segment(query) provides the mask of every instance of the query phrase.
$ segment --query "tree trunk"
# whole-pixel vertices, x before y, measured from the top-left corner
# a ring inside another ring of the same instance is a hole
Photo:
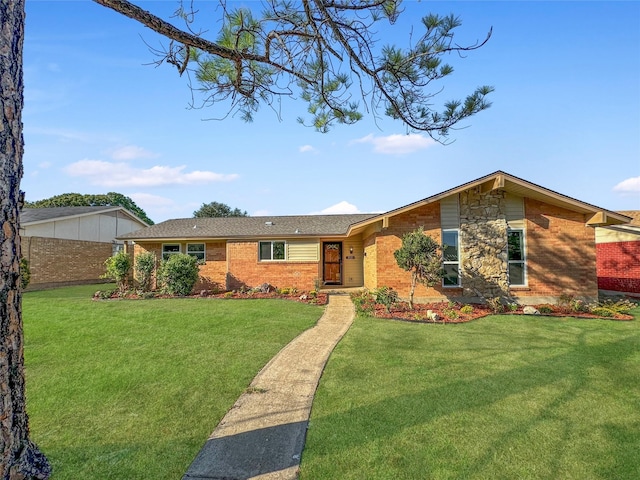
[[[417,282],[418,277],[417,273],[414,268],[412,271],[411,282],[409,300],[409,307],[412,311],[414,307],[414,295],[415,289]]]
[[[22,55],[24,32],[24,0],[0,0],[0,450],[2,456],[0,462],[0,480],[45,479],[49,477],[51,469],[45,457],[29,439],[28,417],[26,413],[25,394],[21,293],[19,262],[20,256],[19,213],[22,197],[19,189],[22,172],[23,143],[21,114],[23,105],[23,82]]]

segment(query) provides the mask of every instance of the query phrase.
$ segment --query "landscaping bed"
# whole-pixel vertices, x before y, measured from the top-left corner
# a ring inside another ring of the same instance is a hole
[[[202,290],[189,296],[181,296],[178,298],[197,298],[220,299],[284,299],[303,303],[319,305],[325,305],[329,299],[327,293],[305,292],[295,290],[283,291],[274,290],[272,291],[258,291],[254,290],[238,291],[221,291]],[[93,298],[96,300],[123,299],[128,299],[132,300],[139,299],[170,298],[177,298],[178,296],[165,293],[160,291],[142,292],[131,290],[121,292],[117,289],[109,290],[95,292]]]
[[[525,315],[524,306],[518,305],[512,308],[506,306],[504,312],[497,312],[488,305],[482,304],[464,304],[445,302],[422,304],[415,304],[412,310],[405,301],[392,306],[389,310],[382,304],[376,304],[374,309],[370,314],[375,317],[415,322],[430,323],[460,323],[467,322],[490,315],[498,313],[504,314]],[[633,320],[633,315],[612,312],[610,316],[600,315],[585,311],[573,311],[562,306],[545,304],[533,306],[542,316],[564,317],[619,320]],[[437,315],[437,320],[430,318],[429,311]]]

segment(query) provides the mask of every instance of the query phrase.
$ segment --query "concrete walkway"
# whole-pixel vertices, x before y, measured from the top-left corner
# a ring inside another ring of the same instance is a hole
[[[207,479],[226,480],[255,479],[266,480],[296,479],[314,395],[322,372],[331,352],[352,324],[354,316],[354,308],[349,295],[330,295],[326,310],[316,326],[302,333],[280,351],[259,373],[216,428],[185,474],[183,480]]]

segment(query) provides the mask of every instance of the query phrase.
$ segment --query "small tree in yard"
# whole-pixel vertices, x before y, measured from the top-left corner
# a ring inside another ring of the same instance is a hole
[[[413,310],[413,303],[415,287],[418,282],[430,287],[436,284],[443,277],[443,271],[439,244],[429,236],[425,235],[423,231],[423,227],[412,232],[405,234],[402,239],[402,247],[394,252],[395,259],[399,267],[407,271],[411,271],[411,286],[409,300],[409,306]]]
[[[109,258],[105,261],[106,273],[101,277],[111,279],[116,282],[118,290],[122,293],[127,290],[129,275],[131,270],[132,264],[130,256],[125,251],[121,251]]]
[[[172,295],[186,296],[192,293],[193,288],[198,280],[199,276],[199,269],[197,260],[195,257],[185,254],[172,254],[169,258],[161,263],[158,273],[159,282],[162,284],[163,290]]]
[[[135,278],[138,283],[139,287],[143,292],[147,292],[151,290],[151,284],[157,261],[155,253],[151,252],[143,252],[135,257],[135,263],[134,270]]]

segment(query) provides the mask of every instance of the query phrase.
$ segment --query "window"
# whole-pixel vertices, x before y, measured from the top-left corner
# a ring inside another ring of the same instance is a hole
[[[194,244],[187,244],[187,254],[196,258],[200,263],[205,261],[205,243],[196,243]]]
[[[442,284],[445,287],[456,287],[460,286],[459,253],[459,232],[456,230],[442,230],[443,256],[443,260],[444,274]]]
[[[162,256],[163,260],[167,260],[172,254],[180,253],[181,251],[181,245],[179,244],[163,244],[162,249]]]
[[[509,285],[516,286],[522,286],[526,285],[525,276],[525,260],[524,237],[524,230],[509,230],[507,234],[508,236],[508,275]]]
[[[124,244],[120,243],[112,243],[112,256],[116,256],[118,253],[123,252],[124,252]]]
[[[259,261],[280,260],[285,260],[285,241],[260,241],[259,244]]]

